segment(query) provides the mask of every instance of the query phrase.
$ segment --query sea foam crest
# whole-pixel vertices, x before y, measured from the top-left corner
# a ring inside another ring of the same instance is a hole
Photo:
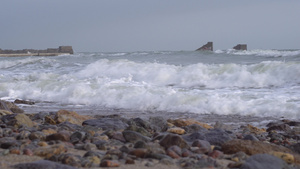
[[[296,56],[300,56],[300,50],[264,50],[260,49],[250,50],[240,50],[228,49],[226,50],[217,50],[214,52],[219,54],[223,53],[237,55],[252,55],[257,56],[274,57],[281,57]]]

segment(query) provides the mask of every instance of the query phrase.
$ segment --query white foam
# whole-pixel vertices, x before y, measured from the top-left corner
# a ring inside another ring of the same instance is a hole
[[[283,116],[300,119],[300,86],[300,77],[299,79],[300,69],[299,62],[264,61],[260,63],[248,65],[234,64],[206,64],[200,63],[183,66],[155,63],[139,63],[127,60],[115,60],[102,59],[79,68],[74,64],[76,68],[71,67],[67,68],[63,67],[56,68],[55,64],[49,69],[32,72],[30,65],[27,72],[10,74],[0,74],[0,97],[31,99],[46,101],[56,101],[66,103],[95,105],[113,108],[122,108],[146,111],[160,111],[183,112],[250,115],[271,116]],[[35,68],[45,64],[34,65]],[[42,60],[48,63],[52,60]]]
[[[252,55],[257,56],[274,57],[282,57],[295,56],[300,55],[300,50],[264,50],[260,49],[250,50],[240,50],[229,49],[225,50],[218,50],[214,51],[215,53],[220,54],[224,53],[236,55]]]

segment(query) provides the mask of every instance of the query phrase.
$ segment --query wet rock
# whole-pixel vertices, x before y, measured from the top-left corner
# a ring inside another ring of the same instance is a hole
[[[150,138],[144,136],[139,133],[132,131],[124,131],[122,132],[123,136],[127,142],[135,143],[135,142],[139,141],[143,141],[147,142],[150,141]]]
[[[189,146],[187,142],[181,137],[177,135],[173,134],[167,134],[165,137],[160,140],[159,144],[165,148],[167,149],[168,148],[175,145],[181,148],[189,148]]]
[[[75,144],[79,142],[84,140],[86,133],[85,132],[81,132],[77,131],[73,133],[72,134],[70,137],[70,142],[74,144]]]
[[[199,149],[198,153],[203,153],[201,154],[207,153],[211,151],[211,145],[208,141],[204,140],[197,140],[193,142],[192,145],[194,147],[198,147]]]
[[[197,140],[204,140],[205,138],[205,137],[204,133],[196,132],[197,133],[187,134],[189,135],[184,135],[183,137],[187,142],[191,142],[191,143]]]
[[[58,163],[46,160],[41,160],[39,161],[27,163],[21,163],[13,166],[13,168],[18,169],[43,169],[41,168],[46,169],[76,169],[76,168],[71,166]]]
[[[175,151],[174,148],[171,148],[176,146],[174,146],[171,147],[166,150],[166,154],[172,158],[177,159],[179,159],[181,157],[181,150],[177,145],[176,148],[177,146],[180,150],[180,151]]]
[[[24,126],[33,127],[34,125],[34,124],[30,118],[24,114],[9,114],[11,115],[6,115],[1,117],[1,119],[5,124],[16,127],[17,128],[22,127],[20,126]]]
[[[156,132],[163,132],[167,130],[168,129],[168,125],[166,120],[162,117],[158,116],[154,117],[150,117],[149,120],[149,121],[151,125],[151,129],[152,129]]]
[[[226,142],[233,139],[231,137],[226,131],[219,129],[214,129],[212,130],[211,130],[207,133],[204,134],[205,139],[203,140],[206,140],[211,143],[209,144],[220,146],[224,144]]]
[[[135,118],[131,119],[128,123],[130,125],[132,125],[144,128],[146,130],[150,131],[151,129],[151,124],[147,121],[144,120],[140,118]]]
[[[267,132],[266,131],[266,129],[261,128],[263,129],[250,125],[249,123],[246,127],[249,131],[250,133],[259,134]]]
[[[0,110],[4,110],[15,113],[24,113],[24,111],[18,107],[18,106],[11,102],[0,100]]]
[[[134,131],[140,133],[145,136],[150,137],[151,135],[145,128],[134,125],[131,125],[127,128],[125,129],[128,130]]]
[[[206,133],[207,129],[197,124],[193,124],[191,125],[190,125],[182,127],[187,133],[191,133],[200,132],[202,131],[203,133],[205,131]]]
[[[24,150],[23,148],[23,153],[24,155],[33,156],[34,154],[32,150],[27,148],[25,148]]]
[[[57,124],[61,123],[66,121],[71,123],[73,124],[82,125],[83,122],[87,120],[92,119],[92,117],[88,116],[86,116],[80,115],[75,112],[73,112],[65,110],[60,110],[56,113],[55,118],[55,120]]]
[[[291,127],[289,125],[285,124],[280,124],[276,125],[273,125],[267,129],[267,132],[269,132],[274,130],[279,131],[283,131],[288,132],[286,131],[291,131]]]
[[[277,169],[289,168],[287,164],[282,160],[274,156],[267,154],[257,154],[248,158],[245,163],[241,166],[241,169],[264,169],[268,168]]]
[[[114,130],[118,130],[125,129],[128,127],[128,124],[124,122],[120,119],[116,118],[103,118],[99,119],[93,119],[87,120],[82,123],[83,126],[86,125],[98,127],[103,129],[104,130],[110,129]]]
[[[16,104],[24,104],[33,105],[36,104],[32,101],[29,101],[17,99],[13,102]]]

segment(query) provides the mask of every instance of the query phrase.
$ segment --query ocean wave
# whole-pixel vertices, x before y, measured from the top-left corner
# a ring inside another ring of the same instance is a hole
[[[300,50],[264,50],[260,49],[250,50],[240,50],[228,49],[226,50],[218,50],[214,51],[215,53],[220,54],[227,53],[225,54],[242,55],[252,55],[256,56],[273,57],[283,57],[296,56],[300,56]]]

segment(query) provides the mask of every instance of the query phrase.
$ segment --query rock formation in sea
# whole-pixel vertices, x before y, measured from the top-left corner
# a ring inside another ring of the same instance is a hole
[[[238,50],[247,50],[247,44],[237,44],[237,45],[233,47],[233,49]]]
[[[204,45],[196,50],[196,51],[200,51],[207,50],[213,51],[213,42],[206,42],[208,43]]]

